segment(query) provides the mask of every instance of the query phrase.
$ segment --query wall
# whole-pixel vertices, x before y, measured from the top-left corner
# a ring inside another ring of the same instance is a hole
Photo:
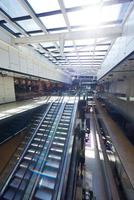
[[[131,101],[132,101],[132,98],[134,101],[134,75],[133,77],[129,77],[125,79],[122,81],[117,80],[113,80],[111,84],[109,89],[109,93],[116,94],[124,94],[125,97],[126,95],[126,100]],[[124,99],[125,101],[125,98]]]
[[[15,97],[14,84],[14,79],[11,77],[2,77],[0,74],[0,104],[4,103],[11,102],[15,101]]]
[[[69,75],[58,69],[56,69],[56,65],[55,65],[47,60],[45,57],[40,55],[40,54],[33,50],[33,48],[29,46],[16,46],[12,44],[12,39],[10,35],[6,32],[0,29],[0,68],[12,70],[17,72],[21,72],[29,75],[33,75],[38,77],[45,78],[58,81],[67,83],[71,83],[71,78]]]
[[[134,122],[134,74],[130,73],[131,74],[127,74],[125,79],[121,81],[118,81],[121,79],[121,75],[115,78],[113,76],[112,80],[109,81],[109,86],[107,89],[105,83],[103,84],[104,86],[104,91],[105,92],[101,93],[101,97],[103,98],[115,108],[123,115],[129,120],[133,122]]]
[[[101,67],[101,68],[98,73],[98,79],[99,79],[103,76],[111,69],[115,66],[122,60],[132,52],[134,51],[134,8],[130,15],[126,21],[126,23],[124,25],[122,35],[121,37],[117,38],[111,49],[109,53],[105,59]]]

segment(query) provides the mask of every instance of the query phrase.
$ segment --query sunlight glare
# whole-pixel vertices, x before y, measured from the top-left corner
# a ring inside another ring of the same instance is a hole
[[[89,28],[92,28],[100,25],[105,22],[112,21],[116,21],[118,19],[121,8],[121,7],[120,3],[119,5],[115,5],[102,7],[97,5],[95,6],[87,7],[87,8],[80,11],[69,13],[68,14],[69,20],[71,25],[74,26],[81,26],[79,25],[85,26]]]

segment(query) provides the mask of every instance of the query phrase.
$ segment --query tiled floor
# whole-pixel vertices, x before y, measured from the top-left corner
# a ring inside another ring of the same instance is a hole
[[[94,121],[91,113],[90,124],[90,134],[88,142],[86,142],[85,149],[85,172],[84,188],[88,190],[92,190],[96,199],[97,200],[106,200],[107,198],[105,190],[104,181],[102,172],[101,168],[101,164],[100,162],[96,144],[95,137],[96,131]]]

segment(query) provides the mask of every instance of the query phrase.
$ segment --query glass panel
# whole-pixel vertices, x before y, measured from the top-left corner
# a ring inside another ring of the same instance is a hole
[[[12,17],[18,17],[28,15],[28,14],[22,6],[21,6],[17,0],[0,0],[0,6],[6,13]]]
[[[60,9],[59,5],[57,0],[51,0],[51,3],[50,0],[28,0],[28,1],[36,13],[49,12],[49,11],[58,10]]]
[[[47,29],[52,28],[62,27],[66,27],[66,25],[62,14],[56,14],[58,15],[54,15],[46,17],[42,17],[40,18],[42,22],[43,22]]]
[[[98,24],[99,14],[99,9],[95,7],[91,7],[80,11],[67,13],[69,18],[70,24],[72,26],[81,26],[79,25],[87,26],[96,25]]]
[[[121,4],[117,4],[119,5],[115,5],[107,6],[103,7],[101,11],[101,22],[106,22],[116,20],[118,19],[121,9]]]
[[[96,50],[107,50],[109,47],[109,45],[104,45],[106,46],[96,46]]]
[[[98,38],[97,40],[97,44],[98,42],[103,44],[107,43],[111,43],[111,40],[108,38]]]
[[[91,46],[87,46],[81,47],[77,47],[77,50],[81,52],[84,51],[90,51],[94,50],[94,46],[93,45]]]
[[[3,17],[0,16],[0,21],[3,20]]]
[[[52,33],[64,33],[69,32],[67,29],[65,30],[56,30],[52,31],[54,30],[51,31],[51,30],[47,32],[54,34]]]
[[[94,56],[94,59],[104,58],[104,56]]]
[[[67,41],[65,41],[65,46],[73,46],[73,41],[69,40]]]
[[[79,56],[80,58],[85,59],[91,59],[91,57],[87,56]]]
[[[40,44],[44,47],[50,47],[55,45],[51,42],[45,42]]]
[[[32,36],[43,35],[44,35],[44,32],[39,32],[41,33],[33,33],[29,34]]]
[[[87,56],[92,53],[89,52],[79,52],[79,55],[83,55]]]
[[[111,21],[116,20],[118,19],[121,8],[121,4],[117,4],[119,5],[114,5],[102,7],[102,8],[98,6],[86,7],[88,8],[75,12],[69,12],[68,15],[71,26],[77,26],[81,25],[89,27],[94,26],[100,25],[101,23]]]
[[[40,29],[40,27],[33,21],[35,20],[30,19],[29,20],[19,21],[18,22],[19,25],[23,27],[21,28],[23,28],[27,31],[41,30]]]
[[[65,6],[68,7],[74,7],[79,6],[86,5],[90,4],[88,5],[92,4],[95,4],[100,2],[103,0],[64,0]]]
[[[72,56],[76,56],[78,55],[74,52],[70,52],[72,53],[65,53],[65,55],[70,56],[68,55]]]
[[[72,59],[73,58],[75,60],[79,59],[76,57],[71,57],[67,56],[68,59]]]
[[[94,55],[105,55],[107,53],[105,52],[94,52]]]
[[[64,51],[68,51],[72,52],[70,51],[75,51],[75,48],[73,47],[68,48],[70,47],[64,47]]]
[[[90,39],[88,40],[77,40],[75,41],[76,45],[89,45],[94,44],[95,39],[94,41],[94,39]]]
[[[12,24],[7,23],[3,25],[7,26],[10,30],[11,29],[14,33],[16,33],[20,32],[11,25]]]

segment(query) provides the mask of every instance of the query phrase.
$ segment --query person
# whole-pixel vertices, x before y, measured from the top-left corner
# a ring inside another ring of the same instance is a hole
[[[81,130],[80,133],[81,146],[81,150],[82,149],[84,148],[85,140],[85,130]]]
[[[75,135],[77,135],[80,140],[80,124],[78,124],[75,129],[74,131]]]
[[[82,178],[83,176],[83,167],[85,163],[85,153],[84,149],[80,149],[78,152],[78,168],[80,168],[80,174],[79,174]]]
[[[85,113],[86,101],[84,100],[80,100],[78,104],[79,118],[80,118],[82,123],[82,127],[84,127]]]
[[[82,123],[82,127],[84,127],[85,114],[85,109],[84,108],[80,108],[79,113],[80,118]]]
[[[86,129],[89,137],[90,131],[90,118],[87,118],[86,121]]]
[[[82,200],[93,200],[93,191],[89,189],[88,190],[84,189],[83,188],[83,192],[81,193],[83,193],[82,198]]]

